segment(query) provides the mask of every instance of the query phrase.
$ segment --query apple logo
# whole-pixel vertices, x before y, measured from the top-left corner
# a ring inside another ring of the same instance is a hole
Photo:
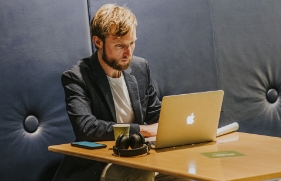
[[[194,116],[195,118],[194,113],[192,113],[189,117],[188,115],[186,122],[187,120],[187,124],[193,124],[194,120]]]

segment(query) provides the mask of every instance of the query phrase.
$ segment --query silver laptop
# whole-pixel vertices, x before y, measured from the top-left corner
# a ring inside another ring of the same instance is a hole
[[[156,139],[153,148],[162,148],[173,147],[191,144],[200,143],[211,141],[215,140],[219,121],[223,98],[224,92],[225,91],[220,90],[214,91],[202,92],[187,94],[168,96],[163,97]],[[153,139],[148,139],[149,142]]]

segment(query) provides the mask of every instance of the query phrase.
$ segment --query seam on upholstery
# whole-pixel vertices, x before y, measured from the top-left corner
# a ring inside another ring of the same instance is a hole
[[[89,30],[89,31],[91,35],[90,29],[91,15],[91,8],[90,10],[91,5],[90,0],[87,0],[87,4],[88,14],[88,20],[89,28],[88,26]],[[91,48],[92,52],[91,53],[95,52],[94,51],[94,47],[91,39]]]
[[[210,8],[210,13],[211,23],[213,34],[213,43],[214,51],[213,49],[214,57],[214,61],[216,69],[217,75],[216,73],[217,79],[217,85],[218,89],[223,89],[221,88],[220,71],[219,66],[218,53],[217,40],[216,35],[215,24],[215,20],[213,12],[214,11],[213,6],[213,0],[209,0]]]

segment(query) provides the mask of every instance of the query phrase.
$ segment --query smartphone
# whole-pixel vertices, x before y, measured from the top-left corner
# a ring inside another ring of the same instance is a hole
[[[72,142],[71,145],[77,147],[89,149],[93,149],[106,148],[107,146],[108,145],[93,142],[85,141],[79,141],[77,142]]]

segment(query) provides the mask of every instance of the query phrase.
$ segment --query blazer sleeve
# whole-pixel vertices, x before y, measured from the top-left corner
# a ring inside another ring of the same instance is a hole
[[[87,87],[81,75],[77,72],[68,70],[62,74],[61,81],[64,89],[65,95],[66,109],[73,128],[73,130],[77,140],[97,141],[102,140],[114,140],[113,124],[115,124],[113,119],[107,118],[110,120],[106,120],[98,119],[92,112],[91,107],[92,103],[87,92]]]
[[[157,123],[159,119],[160,111],[161,107],[161,103],[158,97],[157,91],[152,83],[149,66],[146,61],[147,68],[148,82],[148,88],[146,92],[145,96],[141,101],[141,103],[142,105],[145,100],[147,103],[145,110],[146,108],[145,120],[143,121],[147,124],[150,124]]]

